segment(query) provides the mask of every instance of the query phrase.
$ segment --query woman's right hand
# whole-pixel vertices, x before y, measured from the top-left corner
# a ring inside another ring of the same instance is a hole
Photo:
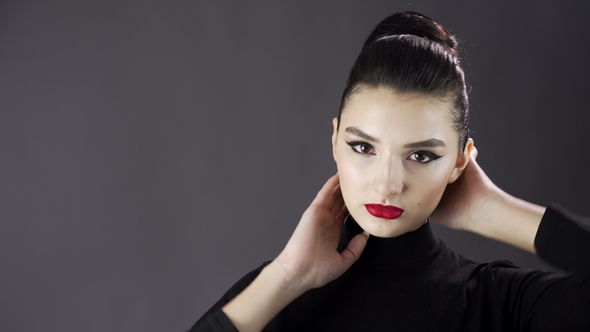
[[[338,175],[334,175],[326,183],[303,215],[285,248],[274,261],[264,268],[253,282],[221,309],[239,331],[260,331],[286,306],[309,289],[320,287],[340,276],[359,258],[366,244],[368,236],[366,232],[359,234],[350,241],[346,249],[339,253],[337,249],[340,237],[340,233],[347,210],[340,189]]]
[[[338,246],[342,227],[344,219],[348,213],[341,192],[337,173],[327,181],[303,215],[297,227],[283,251],[273,262],[282,268],[288,280],[298,280],[302,288],[306,290],[323,286],[343,274],[360,256],[366,244],[369,235],[365,232],[358,235],[351,240],[347,248],[340,253],[336,250]]]

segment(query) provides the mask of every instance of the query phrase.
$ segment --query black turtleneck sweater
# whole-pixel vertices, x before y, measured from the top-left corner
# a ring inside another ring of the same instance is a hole
[[[547,207],[535,239],[535,246],[540,256],[550,263],[567,271],[563,273],[547,272],[521,269],[505,260],[482,264],[473,262],[455,253],[434,235],[428,223],[414,231],[395,238],[370,237],[364,252],[356,263],[339,278],[320,288],[308,291],[285,308],[266,326],[265,331],[590,331],[590,221],[570,213],[555,205]],[[241,278],[192,328],[190,332],[207,331],[237,331],[220,308],[243,290],[269,262]],[[340,249],[345,247],[349,240],[362,229],[350,218],[343,227]]]

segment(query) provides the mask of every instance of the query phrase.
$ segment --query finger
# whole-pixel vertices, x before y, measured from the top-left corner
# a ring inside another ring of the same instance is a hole
[[[350,267],[354,262],[356,262],[361,255],[365,247],[369,237],[369,233],[365,231],[364,232],[355,236],[349,243],[347,247],[343,250],[341,254],[347,266],[346,268]]]
[[[471,151],[470,155],[473,160],[476,160],[478,153],[478,151],[476,147],[474,145],[471,150]]]
[[[336,217],[335,219],[338,224],[338,226],[339,224],[341,227],[344,222],[344,220],[349,213],[348,209],[347,209],[346,205],[343,204],[340,211]]]
[[[332,190],[328,199],[326,202],[325,206],[329,209],[334,203],[337,199],[339,195],[341,195],[340,189],[340,185],[339,183],[335,186],[334,186]]]
[[[329,199],[336,185],[338,185],[339,181],[338,174],[333,175],[335,176],[330,177],[318,193],[312,203],[317,205],[324,206]]]
[[[338,185],[337,185],[334,190],[327,204],[326,203],[326,208],[329,210],[332,215],[337,215],[340,211],[344,202],[342,194],[340,190],[340,186]]]

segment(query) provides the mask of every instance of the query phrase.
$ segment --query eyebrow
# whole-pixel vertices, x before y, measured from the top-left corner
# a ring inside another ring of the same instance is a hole
[[[351,133],[360,137],[370,142],[374,142],[378,144],[379,140],[375,138],[364,132],[356,127],[347,127],[345,130],[346,132]]]
[[[432,138],[427,140],[417,142],[409,143],[406,144],[402,147],[411,149],[420,148],[429,148],[440,147],[444,147],[446,146],[444,142],[438,139]]]
[[[446,144],[441,140],[433,138],[427,140],[405,144],[403,147],[411,149],[422,148],[446,147]],[[379,140],[373,137],[356,127],[348,127],[344,130],[347,132],[358,136],[370,142],[379,143]]]

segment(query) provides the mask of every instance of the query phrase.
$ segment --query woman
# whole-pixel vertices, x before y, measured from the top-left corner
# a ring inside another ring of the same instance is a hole
[[[471,331],[548,330],[588,330],[590,326],[590,223],[555,206],[544,208],[514,198],[495,187],[475,162],[477,152],[468,134],[467,118],[468,104],[463,72],[459,64],[456,39],[444,27],[422,14],[406,12],[392,15],[380,23],[370,35],[354,65],[343,94],[340,113],[333,123],[332,145],[338,173],[327,182],[302,217],[291,239],[277,258],[245,276],[193,326],[193,331],[390,331],[467,330]],[[433,235],[428,221],[431,214],[435,221],[452,228],[471,231],[527,250],[568,271],[562,274],[519,269],[506,261],[478,264],[459,256]]]

